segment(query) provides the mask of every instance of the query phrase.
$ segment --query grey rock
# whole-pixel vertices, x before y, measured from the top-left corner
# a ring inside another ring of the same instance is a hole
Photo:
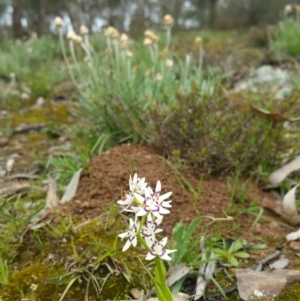
[[[270,272],[257,272],[250,269],[236,269],[236,273],[238,290],[240,297],[245,301],[253,301],[261,299],[268,300],[274,300],[285,287],[288,283],[289,284],[300,282],[300,271],[296,270],[276,269]]]

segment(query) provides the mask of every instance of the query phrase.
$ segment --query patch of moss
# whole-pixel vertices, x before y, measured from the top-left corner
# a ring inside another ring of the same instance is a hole
[[[283,291],[277,296],[275,300],[278,301],[299,301],[300,299],[300,287],[299,283],[296,283],[292,285],[287,285]]]
[[[58,224],[53,226],[57,232],[39,230],[39,238],[42,243],[34,243],[35,238],[29,233],[24,239],[24,243],[19,249],[23,257],[15,257],[14,262],[9,264],[9,270],[13,271],[14,267],[18,266],[18,272],[12,272],[9,285],[5,286],[0,294],[3,301],[18,300],[22,297],[32,300],[58,300],[68,284],[74,281],[66,293],[65,301],[72,296],[72,300],[83,300],[88,290],[88,296],[102,300],[111,300],[124,299],[128,297],[133,287],[139,287],[145,290],[149,285],[149,277],[140,265],[136,257],[142,254],[142,249],[132,248],[126,252],[122,252],[122,245],[118,244],[119,239],[117,235],[126,227],[121,218],[108,217],[107,219],[99,218],[77,228],[73,228],[68,231],[62,232],[62,220]]]
[[[20,300],[20,297],[24,298],[28,298],[30,300],[41,300],[45,301],[58,300],[59,296],[63,289],[63,287],[52,284],[47,284],[43,282],[44,278],[49,276],[62,270],[62,266],[57,266],[55,267],[43,262],[35,262],[30,265],[14,273],[11,277],[9,285],[3,287],[0,296],[3,301]]]
[[[32,123],[40,123],[52,121],[53,122],[66,123],[68,120],[69,113],[68,112],[69,110],[67,106],[63,105],[56,104],[52,104],[49,106],[33,108],[25,112],[18,112],[14,114],[11,118],[11,126],[17,126],[23,123],[29,124]]]

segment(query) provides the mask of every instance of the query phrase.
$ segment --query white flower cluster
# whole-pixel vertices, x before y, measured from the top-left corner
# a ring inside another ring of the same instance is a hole
[[[144,243],[149,251],[146,257],[146,260],[151,260],[158,256],[162,259],[167,260],[171,260],[171,258],[168,254],[175,252],[177,250],[170,250],[164,249],[167,242],[167,237],[165,237],[159,241],[156,239],[155,234],[164,231],[158,228],[163,219],[163,215],[170,213],[170,210],[166,209],[171,207],[171,200],[166,200],[171,196],[172,192],[161,195],[161,181],[157,182],[156,187],[154,192],[145,182],[145,178],[139,178],[135,173],[133,179],[130,175],[129,186],[129,191],[126,191],[122,200],[116,202],[125,208],[121,211],[131,212],[135,214],[134,221],[131,217],[129,220],[129,229],[126,233],[119,234],[119,238],[128,238],[123,248],[125,252],[131,245],[136,246],[138,240],[143,240]]]

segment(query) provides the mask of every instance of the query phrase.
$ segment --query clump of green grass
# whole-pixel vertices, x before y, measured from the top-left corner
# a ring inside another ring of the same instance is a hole
[[[10,110],[7,99],[13,99],[14,104],[14,108],[18,108],[24,105],[24,100],[21,104],[24,93],[26,93],[26,98],[32,99],[34,103],[38,96],[45,96],[50,92],[54,85],[66,78],[66,73],[60,66],[61,53],[57,45],[57,41],[48,37],[44,37],[39,39],[33,39],[22,43],[20,42],[7,42],[0,45],[0,80],[2,81],[1,86],[4,86],[0,93],[0,106]]]
[[[295,14],[293,18],[292,18],[285,13],[285,17],[278,23],[277,28],[277,34],[270,39],[270,44],[271,48],[280,53],[288,54],[289,55],[296,56],[300,54],[300,12],[298,8],[294,8],[290,8],[295,10]]]
[[[170,30],[159,35],[149,30],[145,33],[145,39],[143,43],[133,41],[124,34],[120,35],[115,28],[109,27],[99,44],[104,44],[104,48],[93,47],[91,41],[86,33],[81,37],[71,34],[68,40],[70,56],[67,56],[67,52],[60,27],[61,44],[70,75],[77,87],[80,95],[80,100],[78,110],[79,119],[91,128],[98,130],[98,135],[110,133],[109,144],[115,144],[129,140],[150,142],[152,137],[150,132],[153,121],[146,118],[147,113],[153,105],[163,111],[177,102],[176,95],[177,91],[184,93],[190,93],[195,84],[203,94],[213,95],[215,88],[215,83],[204,74],[202,66],[203,50],[201,45],[194,45],[195,50],[198,54],[196,59],[190,54],[186,54],[183,60],[178,58],[170,49]],[[84,62],[81,61],[84,55]]]

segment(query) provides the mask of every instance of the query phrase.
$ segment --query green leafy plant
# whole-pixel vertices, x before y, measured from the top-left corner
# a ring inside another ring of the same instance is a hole
[[[4,260],[0,255],[0,284],[3,285],[8,285],[9,283],[9,272],[6,260]]]
[[[197,228],[199,221],[203,218],[199,217],[193,220],[187,227],[181,222],[176,224],[173,230],[173,237],[174,246],[177,250],[172,259],[169,266],[173,267],[177,265],[181,262],[185,262],[188,266],[193,265],[191,266],[199,264],[199,240],[194,238],[195,232]]]
[[[228,241],[224,239],[220,241],[214,242],[211,251],[214,252],[223,263],[231,265],[235,267],[239,267],[239,263],[238,259],[244,259],[249,258],[250,255],[242,249],[246,246],[247,242],[246,241],[241,239],[237,239],[232,241]]]

